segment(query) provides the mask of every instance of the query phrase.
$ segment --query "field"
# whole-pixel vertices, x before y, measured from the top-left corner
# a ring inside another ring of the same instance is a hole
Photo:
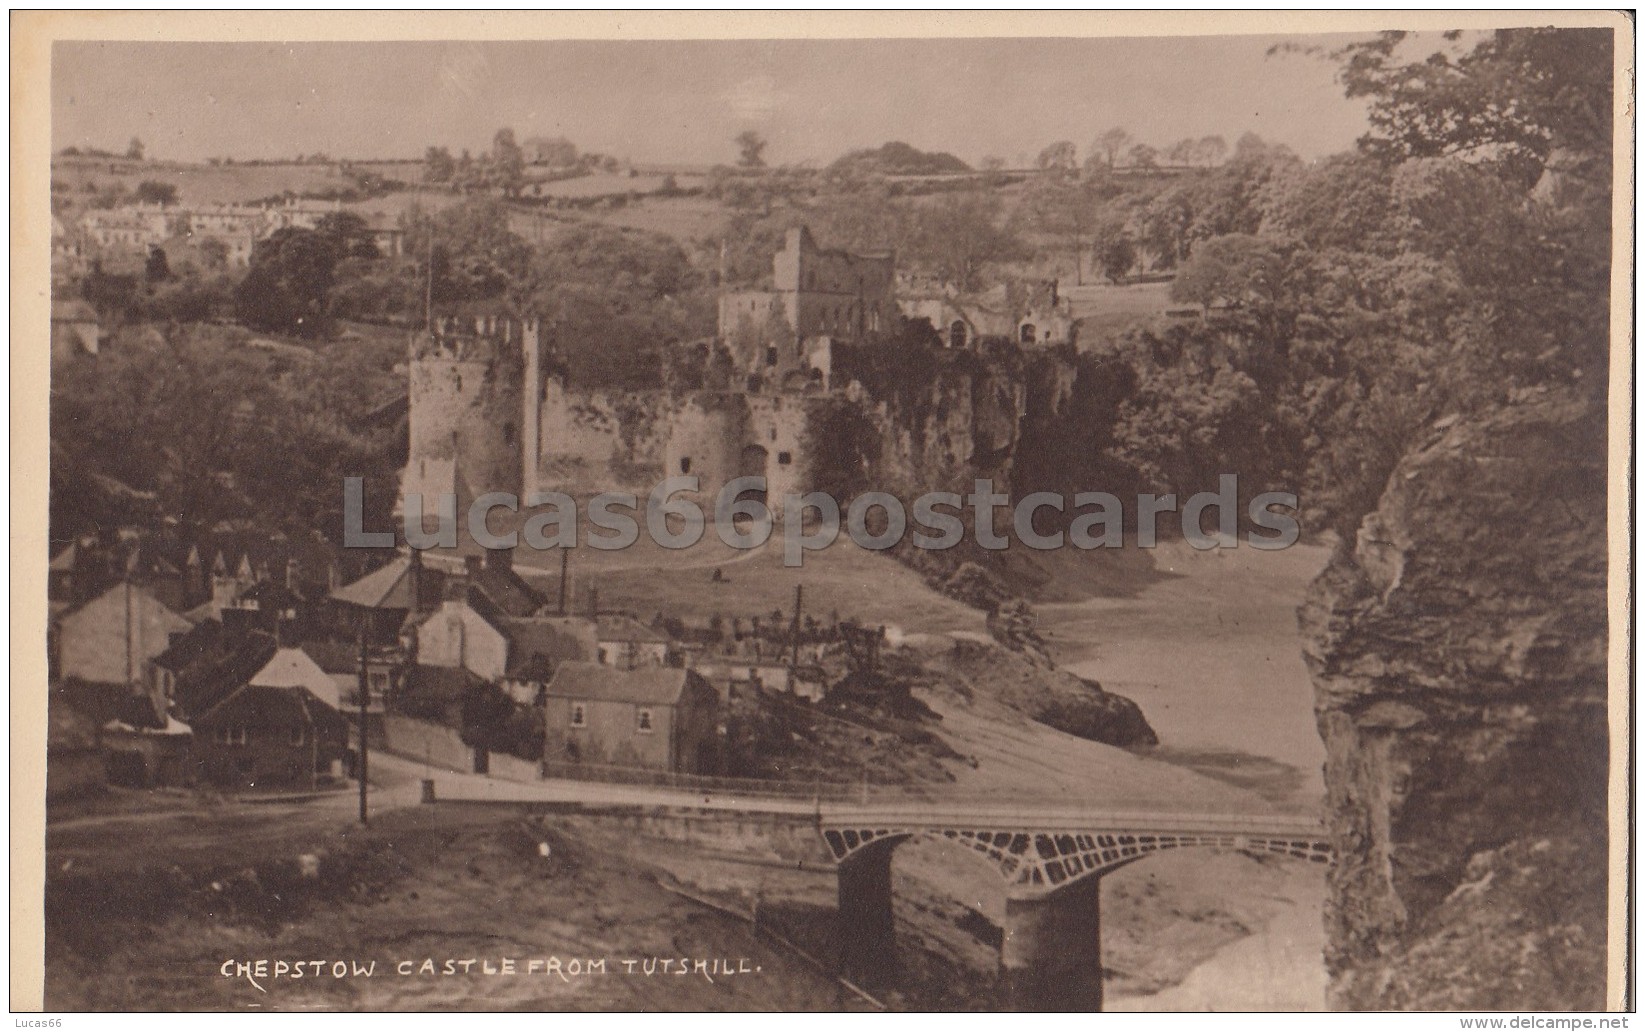
[[[1060,293],[1071,301],[1074,317],[1082,319],[1081,340],[1088,343],[1110,337],[1135,325],[1151,323],[1162,317],[1169,304],[1170,283],[1147,283],[1120,285],[1090,284],[1070,286],[1065,283],[1060,288]]]

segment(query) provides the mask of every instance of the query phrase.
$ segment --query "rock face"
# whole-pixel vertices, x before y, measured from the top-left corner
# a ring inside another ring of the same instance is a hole
[[[1157,746],[1158,738],[1138,705],[1128,697],[1104,690],[1101,685],[1059,669],[1041,655],[1000,645],[958,640],[938,666],[952,675],[972,693],[991,698],[1053,728],[1078,737],[1123,748]]]
[[[1330,1003],[1339,1009],[1595,1009],[1605,1006],[1607,822],[1605,413],[1602,406],[1547,390],[1471,420],[1445,420],[1400,464],[1378,506],[1315,582],[1300,615],[1305,654],[1315,683],[1317,721],[1327,749],[1328,811],[1336,851],[1326,915]]]

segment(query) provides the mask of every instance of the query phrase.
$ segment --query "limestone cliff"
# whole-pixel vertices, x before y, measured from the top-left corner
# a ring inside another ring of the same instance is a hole
[[[1603,1007],[1607,841],[1605,414],[1602,406],[1567,394],[1540,390],[1481,417],[1441,420],[1397,468],[1378,506],[1317,580],[1300,614],[1305,654],[1315,682],[1317,722],[1327,748],[1328,811],[1336,851],[1326,915],[1331,1004],[1340,1009],[1583,1009]]]

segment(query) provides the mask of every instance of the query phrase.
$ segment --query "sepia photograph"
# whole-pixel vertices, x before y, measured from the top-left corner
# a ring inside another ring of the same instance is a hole
[[[1634,22],[1620,13],[1440,12],[1339,15],[502,15],[12,14],[12,1011],[70,1012],[1589,1012],[1633,1009],[1630,628]]]

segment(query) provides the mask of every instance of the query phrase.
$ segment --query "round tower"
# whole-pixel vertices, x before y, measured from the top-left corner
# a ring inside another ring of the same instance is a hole
[[[537,370],[537,324],[495,316],[480,316],[466,319],[442,318],[414,340],[409,367],[409,459],[405,491],[454,492],[466,501],[488,492],[522,493],[527,450],[536,451],[536,426],[526,427],[536,414],[530,404],[536,393],[525,386]],[[428,483],[419,472],[432,469],[431,479],[456,483]]]

